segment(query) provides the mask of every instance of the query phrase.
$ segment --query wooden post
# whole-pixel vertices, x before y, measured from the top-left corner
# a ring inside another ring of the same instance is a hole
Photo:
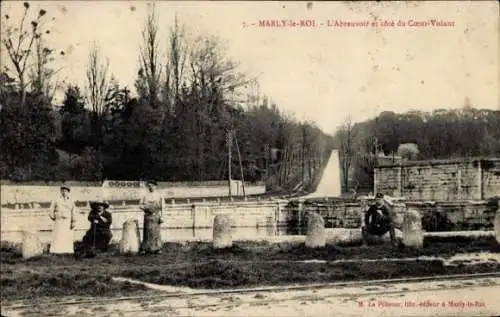
[[[235,143],[236,147],[239,161],[242,185],[243,196],[246,197],[245,191],[244,180],[244,176],[242,162],[241,156],[238,143],[236,136],[235,132],[234,135]]]
[[[196,226],[196,205],[194,204],[192,204],[191,212],[192,214],[192,229],[195,230]]]
[[[229,193],[229,197],[232,197],[232,186],[231,177],[232,179],[231,170],[232,160],[231,151],[232,139],[232,135],[230,130],[228,130],[226,139],[228,148],[228,175]]]

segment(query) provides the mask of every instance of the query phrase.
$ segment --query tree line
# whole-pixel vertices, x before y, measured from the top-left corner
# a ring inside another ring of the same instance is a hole
[[[431,112],[411,111],[404,113],[382,112],[374,119],[355,123],[349,117],[333,136],[323,133],[313,122],[300,122],[260,91],[258,81],[239,70],[238,63],[227,56],[224,43],[215,36],[188,36],[182,23],[175,18],[165,43],[159,36],[159,18],[154,5],[150,6],[144,23],[138,55],[135,94],[113,77],[108,60],[95,42],[90,48],[84,76],[85,87],[67,84],[62,107],[55,107],[53,99],[54,93],[61,85],[54,62],[67,54],[48,45],[52,26],[57,22],[45,9],[35,10],[25,1],[22,16],[16,20],[3,11],[1,46],[4,64],[0,73],[0,178],[19,181],[36,180],[65,180],[98,181],[105,179],[128,180],[151,178],[167,181],[198,181],[227,179],[230,168],[232,178],[248,181],[265,181],[269,188],[304,189],[315,185],[332,148],[339,148],[341,156],[342,183],[345,191],[373,188],[373,169],[381,160],[378,154],[409,159],[427,159],[466,156],[500,156],[500,111],[480,110],[467,106],[460,109],[438,110]],[[163,58],[159,48],[168,45],[168,54]]]
[[[21,19],[14,19],[7,14],[2,17],[2,51],[7,53],[9,64],[1,71],[0,102],[1,136],[0,178],[19,181],[36,180],[72,180],[91,181],[107,179],[126,180],[153,178],[166,181],[198,181],[227,179],[230,169],[232,179],[243,179],[250,182],[263,181],[271,188],[308,187],[322,168],[333,145],[332,137],[322,132],[314,123],[297,121],[292,115],[281,111],[278,105],[259,91],[258,81],[246,74],[240,72],[238,63],[227,56],[224,43],[215,36],[188,36],[176,17],[165,44],[159,37],[159,18],[154,5],[149,6],[142,34],[142,43],[138,50],[138,69],[135,87],[136,95],[113,77],[108,60],[102,53],[97,42],[92,45],[88,54],[85,76],[85,88],[70,83],[66,86],[63,104],[57,108],[53,102],[54,90],[59,87],[53,62],[66,53],[49,47],[47,39],[51,35],[50,26],[56,21],[43,9],[35,12],[26,1]],[[169,48],[167,57],[162,57],[160,50],[167,43]]]
[[[440,159],[464,157],[485,157],[500,156],[500,110],[476,109],[468,105],[458,109],[439,109],[432,112],[414,111],[409,111],[405,113],[396,113],[388,111],[380,113],[376,118],[355,124],[349,117],[336,131],[334,145],[340,149],[344,190],[373,189],[373,170],[376,165],[386,162],[401,160],[417,160]]]

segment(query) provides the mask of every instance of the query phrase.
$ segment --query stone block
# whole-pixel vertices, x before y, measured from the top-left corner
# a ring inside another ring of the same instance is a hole
[[[423,236],[421,216],[419,212],[413,209],[409,209],[404,215],[403,226],[403,245],[410,246],[419,249],[423,247]]]
[[[36,233],[29,231],[23,231],[22,250],[22,255],[23,259],[29,259],[43,254],[43,247],[40,239]]]
[[[217,249],[231,247],[232,245],[232,228],[233,222],[229,215],[224,214],[220,214],[215,216],[213,226],[213,247]]]
[[[310,213],[308,218],[307,229],[307,236],[305,242],[306,247],[313,248],[317,248],[324,247],[326,243],[325,227],[325,223],[323,218],[319,215],[315,213]]]
[[[120,253],[138,253],[140,248],[141,243],[140,239],[139,224],[138,220],[131,219],[124,222],[123,226],[122,235],[119,246]]]

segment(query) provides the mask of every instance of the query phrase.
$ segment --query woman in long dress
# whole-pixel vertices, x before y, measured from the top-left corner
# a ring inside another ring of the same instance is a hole
[[[163,217],[162,213],[163,207],[163,198],[159,196],[155,190],[157,183],[154,181],[148,181],[147,184],[148,189],[143,196],[141,200],[141,208],[144,212],[143,234],[143,238],[141,246],[141,253],[150,254],[157,254],[161,253],[162,242],[161,233],[161,225],[163,222]]]
[[[52,241],[50,247],[50,253],[55,254],[73,254],[74,250],[73,231],[75,223],[75,217],[76,207],[73,200],[69,197],[70,188],[63,185],[60,189],[61,195],[57,200],[52,203],[50,218],[54,223],[52,234]]]
[[[91,210],[88,216],[88,220],[91,224],[90,228],[83,237],[83,243],[86,256],[91,256],[95,255],[95,251],[98,250],[105,253],[109,248],[109,244],[113,236],[111,231],[112,215],[108,210],[109,206],[108,202],[100,201],[90,203]]]

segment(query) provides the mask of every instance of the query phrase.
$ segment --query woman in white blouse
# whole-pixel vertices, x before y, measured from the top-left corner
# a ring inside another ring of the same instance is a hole
[[[52,242],[50,246],[50,253],[55,254],[74,254],[73,237],[73,232],[75,225],[75,219],[76,207],[73,200],[69,197],[70,188],[66,186],[62,186],[60,189],[61,195],[57,200],[52,203],[51,208],[51,212],[49,216],[52,221],[54,221],[54,225],[52,233]]]
[[[162,214],[163,206],[163,198],[159,196],[155,190],[157,184],[155,181],[148,181],[147,184],[148,190],[146,191],[141,199],[141,208],[144,212],[143,234],[143,238],[141,246],[141,253],[150,253],[157,254],[161,253],[162,242],[161,233],[161,225],[163,222]]]

